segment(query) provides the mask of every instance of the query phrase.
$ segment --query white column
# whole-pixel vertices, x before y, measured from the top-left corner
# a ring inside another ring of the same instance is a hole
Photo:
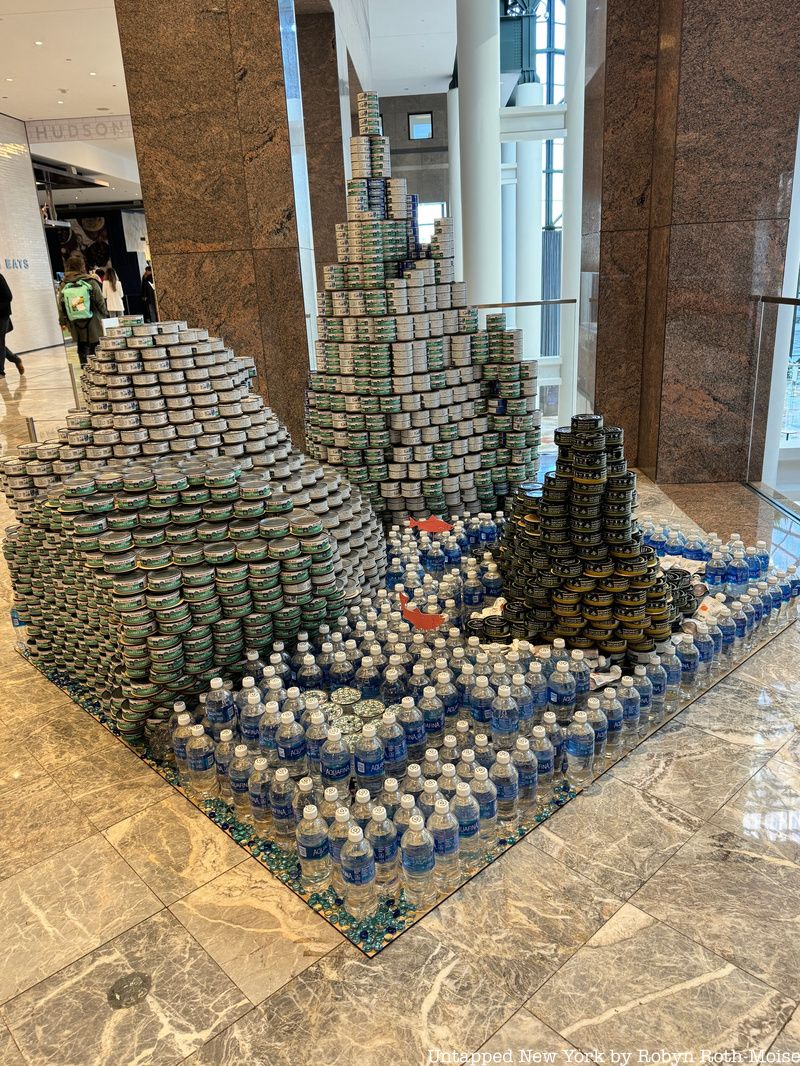
[[[335,38],[342,140],[345,181],[351,180],[350,139],[353,133],[350,100],[348,56],[347,46],[344,33],[339,23],[339,19],[335,12]]]
[[[570,0],[566,13],[565,74],[566,134],[564,148],[562,258],[562,299],[579,299],[581,258],[583,142],[585,72],[586,0]],[[559,414],[560,423],[565,425],[574,412],[577,399],[578,337],[577,304],[574,309],[561,310],[560,348],[562,363]]]
[[[460,134],[459,125],[459,90],[455,88],[447,91],[448,163],[448,212],[454,223],[454,268],[456,280],[463,280],[463,248],[462,235]]]
[[[469,300],[474,303],[493,304],[501,301],[501,208],[500,141],[499,5],[491,0],[457,0],[457,52],[459,87],[459,112],[464,273]]]
[[[519,141],[516,145],[516,301],[542,300],[542,162],[543,142],[539,139]],[[523,350],[525,358],[538,358],[541,353],[541,310],[537,308],[517,308],[516,325],[523,330]],[[516,88],[515,106],[540,105],[543,101],[543,87],[541,83],[523,83]]]
[[[518,242],[517,192],[515,176],[516,170],[516,142],[503,142],[501,146],[501,189],[502,235],[501,260],[502,266],[502,302],[513,302],[518,298],[516,294]],[[516,325],[515,308],[506,308],[505,312],[508,326],[512,328]]]

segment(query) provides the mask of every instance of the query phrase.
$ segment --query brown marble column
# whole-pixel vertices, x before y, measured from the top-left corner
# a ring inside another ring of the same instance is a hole
[[[746,478],[755,385],[757,310],[752,294],[779,293],[783,267],[800,95],[795,71],[800,9],[770,0],[755,8],[740,0],[663,0],[656,6],[608,0],[602,124],[595,119],[587,149],[602,152],[600,194],[588,191],[589,209],[601,219],[593,234],[597,249],[596,406],[624,424],[640,466],[661,482],[732,481]]]
[[[335,225],[346,217],[346,194],[340,106],[340,91],[337,64],[335,23],[332,12],[305,13],[302,6],[298,5],[297,30],[308,173],[315,259],[318,287],[323,288],[322,273],[324,265],[337,262]]]
[[[160,311],[167,318],[184,318],[222,335],[238,352],[254,357],[258,370],[258,386],[299,443],[303,441],[303,408],[308,359],[279,15],[277,0],[175,0],[166,4],[150,0],[117,0],[117,14]]]

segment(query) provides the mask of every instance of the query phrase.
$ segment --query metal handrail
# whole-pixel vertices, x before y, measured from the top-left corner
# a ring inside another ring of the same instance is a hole
[[[507,308],[522,307],[534,307],[570,304],[574,305],[577,304],[577,299],[573,298],[562,299],[535,301],[509,302],[505,302],[489,304],[469,305],[478,309]]]
[[[763,295],[759,294],[754,294],[754,298],[762,303],[779,305],[800,307],[800,299],[778,296]]]

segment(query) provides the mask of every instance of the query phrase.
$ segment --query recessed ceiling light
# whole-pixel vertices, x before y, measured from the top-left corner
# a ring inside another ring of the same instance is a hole
[[[59,105],[63,105],[64,101],[62,100],[58,100],[57,103]]]
[[[44,42],[39,40],[38,40],[34,42],[36,46],[42,46]]]
[[[92,77],[96,76],[96,72],[91,71],[90,73],[89,71],[89,76],[93,76]]]
[[[8,82],[13,82],[14,79],[11,77],[6,77],[5,81],[6,80]]]

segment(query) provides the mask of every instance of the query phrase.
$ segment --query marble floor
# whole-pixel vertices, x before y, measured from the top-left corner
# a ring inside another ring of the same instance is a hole
[[[14,652],[8,615],[9,581],[3,566],[0,659],[7,707],[26,708],[25,727],[0,743],[0,1065],[147,1066],[154,1064],[308,1066],[419,1066],[431,1062],[500,1062],[658,1064],[737,1062],[800,1061],[800,627],[793,625],[565,808],[370,961]],[[63,350],[29,356],[27,381],[17,383],[13,367],[0,389],[2,450],[26,438],[25,417],[50,430],[74,402]],[[643,478],[641,507],[688,523],[703,512],[683,495],[680,506]],[[720,532],[748,529],[732,507],[715,523]],[[782,527],[761,526],[778,549]],[[3,525],[13,518],[0,503]]]

